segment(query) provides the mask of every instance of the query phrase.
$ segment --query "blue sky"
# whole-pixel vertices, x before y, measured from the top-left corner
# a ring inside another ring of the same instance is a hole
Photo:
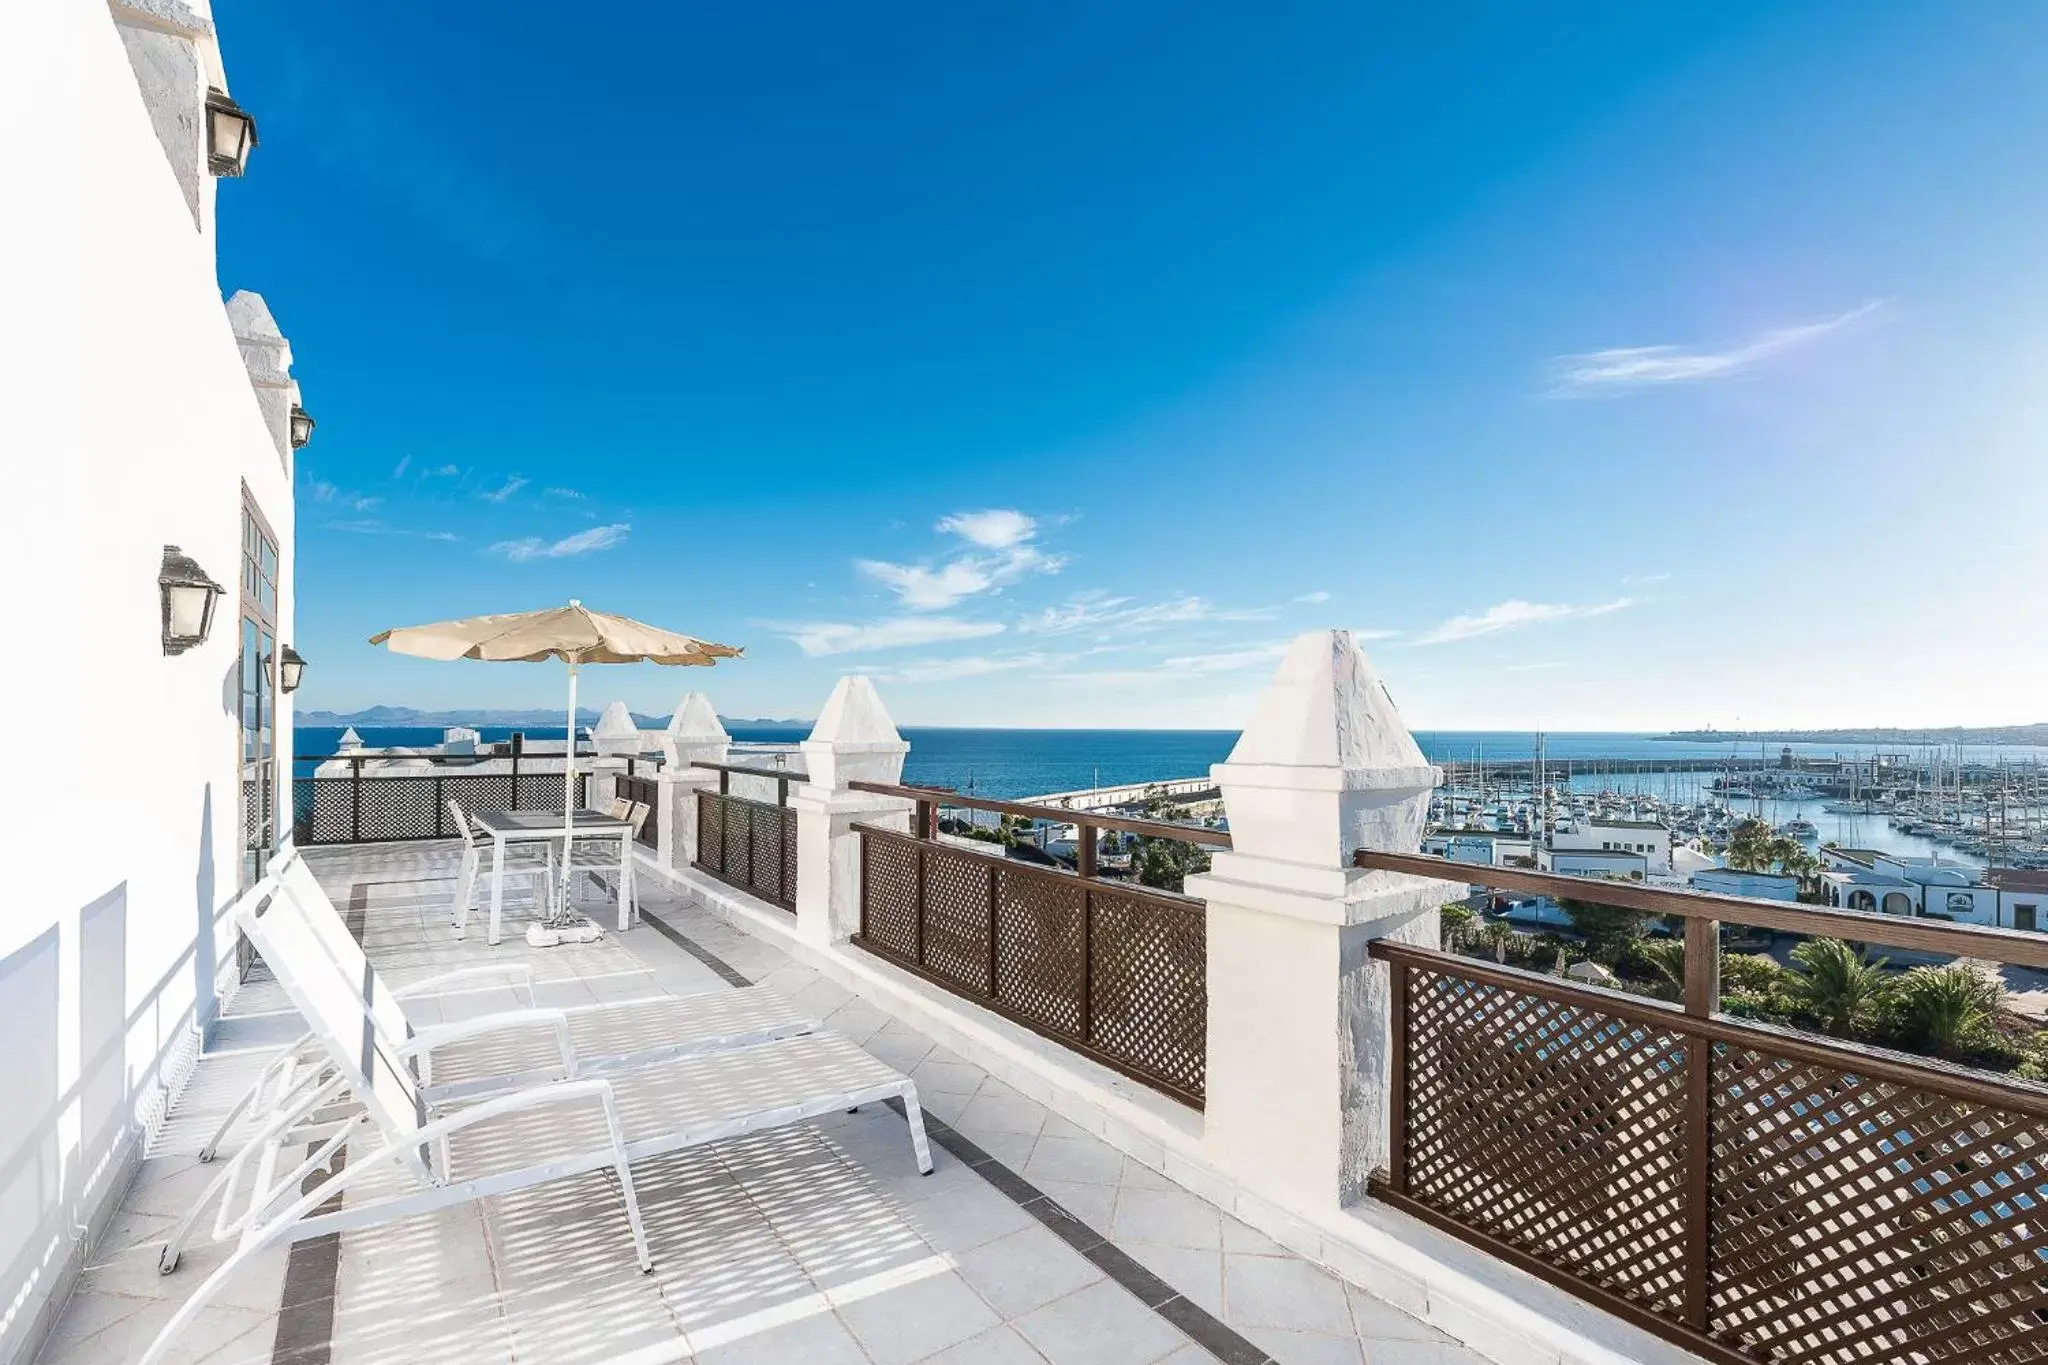
[[[387,656],[364,641],[383,626],[579,599],[749,649],[717,672],[611,668],[588,690],[657,713],[697,685],[731,715],[812,715],[839,673],[872,672],[899,721],[930,724],[1239,725],[1289,636],[1325,624],[1359,629],[1412,725],[1467,728],[1999,723],[2041,720],[2048,614],[2040,588],[2047,495],[2047,8],[2022,4],[1322,6],[960,5],[589,8],[365,4],[337,23],[300,8],[221,1],[217,13],[235,92],[263,132],[247,178],[221,192],[222,284],[262,291],[291,339],[318,434],[299,462],[298,646],[311,661],[302,707],[541,705],[560,696],[559,667],[434,664]]]

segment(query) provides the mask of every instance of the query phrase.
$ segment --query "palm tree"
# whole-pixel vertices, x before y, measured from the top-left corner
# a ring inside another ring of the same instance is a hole
[[[2000,981],[1975,967],[1956,963],[1939,967],[1919,967],[1906,974],[1899,987],[1905,1025],[1922,1044],[1939,1054],[1951,1055],[1990,1025],[2003,1001],[2004,987]]]
[[[1800,973],[1795,990],[1798,998],[1821,1022],[1825,1030],[1837,1036],[1848,1037],[1870,1023],[1880,1002],[1892,987],[1883,970],[1889,960],[1867,961],[1861,950],[1837,939],[1816,939],[1801,944],[1789,955]]]
[[[1683,940],[1674,938],[1644,939],[1634,946],[1634,951],[1638,959],[1648,965],[1661,980],[1657,983],[1659,996],[1671,999],[1679,998],[1683,991],[1685,974]]]

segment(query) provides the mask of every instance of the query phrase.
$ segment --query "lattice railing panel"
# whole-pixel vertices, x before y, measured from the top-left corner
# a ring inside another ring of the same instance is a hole
[[[478,773],[453,770],[401,775],[378,773],[297,778],[294,793],[295,838],[300,845],[454,838],[456,832],[446,803],[453,798],[467,815],[515,809],[515,782],[511,773]],[[557,774],[525,775],[517,784],[517,796],[524,797],[530,808],[560,810],[563,777]],[[588,774],[577,774],[577,804],[582,804],[587,788]]]
[[[358,842],[436,838],[441,824],[435,800],[435,778],[365,777],[361,782],[359,827],[355,836]]]
[[[1654,1029],[1583,1006],[1417,970],[1407,985],[1406,1192],[1456,1220],[1660,1313],[1677,1316],[1684,1306],[1685,1204],[1684,1188],[1686,1039],[1676,1031]]]
[[[990,910],[990,879],[993,869],[988,862],[934,847],[923,854],[924,898],[923,966],[950,985],[984,995],[992,989],[989,974],[991,921]]]
[[[862,938],[873,948],[899,960],[914,963],[917,956],[916,900],[917,859],[914,849],[904,843],[865,837],[861,841],[862,877]]]
[[[1201,908],[1098,888],[1092,891],[1092,1044],[1100,1050],[1195,1095],[1203,1093],[1206,1056],[1206,925]]]
[[[1697,1014],[1383,941],[1371,953],[1390,964],[1395,998],[1393,1171],[1374,1185],[1382,1197],[1716,1359],[1807,1365],[2016,1365],[2048,1359],[2048,1094],[2025,1083],[1707,1014]]]
[[[2040,1219],[2048,1208],[2048,1123],[1845,1070],[1724,1045],[1715,1048],[1713,1093],[1712,1282],[1714,1329],[1760,1358],[1821,1362],[1892,1360],[2016,1362],[2048,1359],[2048,1237]]]
[[[501,812],[512,809],[512,782],[509,774],[477,774],[473,775],[449,775],[441,778],[440,808],[445,814],[447,801],[455,801],[466,817],[488,812]],[[451,813],[447,818],[447,834],[454,835],[453,818]]]
[[[792,832],[785,828],[785,818],[794,814],[782,808],[753,803],[746,812],[752,827],[749,886],[764,898],[780,902],[794,901],[794,878],[785,878],[786,864],[791,853]]]
[[[1083,966],[1084,897],[1078,881],[1005,865],[998,869],[997,934],[997,971],[1000,999],[1021,1018],[1040,1030],[1067,1039],[1082,1040],[1086,982]]]
[[[732,798],[721,796],[715,798],[721,810],[722,847],[719,864],[723,874],[727,879],[744,882],[749,879],[751,871],[753,825],[745,807],[737,804]]]
[[[720,793],[698,791],[698,849],[694,865],[737,888],[793,910],[796,892],[796,813],[789,808]]]
[[[1206,1052],[1205,919],[1200,902],[1172,903],[1102,883],[884,830],[862,828],[862,944],[962,994],[1185,1101],[1202,1103]]]
[[[723,875],[723,810],[715,793],[699,791],[696,797],[698,817],[696,863],[699,867],[716,875]]]

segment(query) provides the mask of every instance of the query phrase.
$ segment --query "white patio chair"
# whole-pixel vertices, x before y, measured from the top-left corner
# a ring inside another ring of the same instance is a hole
[[[160,1365],[178,1335],[250,1259],[270,1247],[425,1213],[610,1167],[616,1173],[639,1268],[652,1269],[630,1162],[891,1098],[903,1102],[917,1168],[927,1174],[933,1169],[914,1083],[843,1038],[816,1032],[739,1051],[691,1056],[615,1076],[556,1081],[486,1098],[442,1114],[432,1109],[407,1060],[385,1044],[381,1030],[366,1029],[362,1003],[338,970],[295,971],[276,971],[323,1053],[313,1084],[291,1083],[283,1106],[266,1115],[257,1137],[228,1163],[213,1237],[239,1243],[169,1319],[137,1364]],[[318,962],[326,956],[305,918],[292,914],[277,882],[267,879],[236,906],[236,922],[270,964]],[[339,1198],[352,1187],[395,1168],[405,1183],[398,1192]],[[332,1170],[336,1155],[358,1139],[375,1147],[363,1155],[352,1149],[342,1170]],[[165,1273],[178,1262],[166,1251]]]
[[[631,860],[632,845],[651,810],[647,804],[619,798],[610,802],[605,813],[612,819],[625,822],[629,828],[627,835],[581,835],[572,840],[563,873],[573,901],[579,875],[588,876],[595,885],[609,896],[616,890],[604,880],[609,877],[624,877],[626,903],[631,914],[637,916],[637,882]]]
[[[479,837],[455,799],[450,797],[446,802],[464,846],[455,891],[453,921],[457,938],[465,937],[468,918],[485,862],[492,855],[487,840]],[[509,843],[505,850],[501,875],[505,877],[523,876],[530,879],[534,906],[543,906],[553,903],[556,852],[551,841]]]
[[[512,960],[456,969],[393,988],[384,982],[303,858],[289,852],[273,862],[268,879],[286,893],[290,910],[305,920],[312,939],[355,992],[361,1009],[394,1049],[409,1044],[425,1055],[429,1100],[438,1103],[555,1079],[629,1069],[695,1052],[741,1048],[817,1030],[822,1024],[770,988],[756,986],[681,996],[665,994],[565,1007],[540,1006],[531,965]],[[201,1162],[212,1162],[224,1137],[245,1112],[263,1113],[287,1091],[287,1076],[303,1090],[318,1083],[319,1042],[309,1030],[265,1067],[248,1090],[230,1107],[199,1154]],[[453,1023],[415,1024],[403,1003],[479,982],[500,982],[526,998],[524,1008],[486,1014]],[[274,973],[319,971],[322,959],[270,963]]]

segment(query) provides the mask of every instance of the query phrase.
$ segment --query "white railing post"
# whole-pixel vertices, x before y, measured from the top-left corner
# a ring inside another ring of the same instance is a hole
[[[868,677],[853,675],[840,679],[808,739],[800,744],[808,780],[791,791],[790,806],[798,813],[797,900],[798,935],[821,946],[845,940],[858,931],[860,908],[860,835],[851,827],[858,821],[908,831],[910,817],[902,801],[849,789],[853,781],[899,784],[909,745],[902,739]]]
[[[1207,900],[1207,1069],[1203,1143],[1208,1159],[1257,1193],[1306,1216],[1326,1213],[1357,1197],[1387,1151],[1390,991],[1384,966],[1367,957],[1368,943],[1380,937],[1435,945],[1444,883],[1351,867],[1356,848],[1418,850],[1437,771],[1427,762],[1349,631],[1318,631],[1296,638],[1227,761],[1211,770],[1223,797],[1234,849],[1215,855],[1211,872],[1187,879],[1187,891]]]
[[[624,703],[615,700],[606,707],[589,734],[597,756],[581,761],[580,767],[589,774],[585,790],[585,808],[598,811],[606,810],[618,796],[617,779],[627,772],[626,758],[640,752],[640,736]]]
[[[681,869],[695,861],[697,849],[697,792],[718,789],[719,773],[690,766],[695,761],[727,763],[731,741],[706,693],[694,690],[681,699],[660,742],[665,761],[657,780],[657,856],[662,866]]]

